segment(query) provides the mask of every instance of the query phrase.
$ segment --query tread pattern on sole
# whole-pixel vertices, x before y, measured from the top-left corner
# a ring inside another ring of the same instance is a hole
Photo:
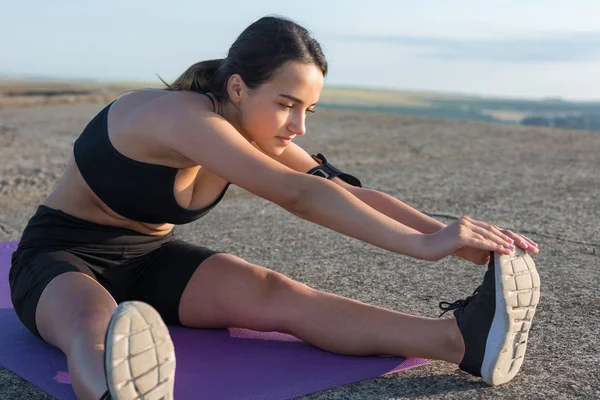
[[[498,385],[510,381],[518,372],[522,364],[526,350],[528,337],[535,311],[540,298],[540,279],[534,263],[531,257],[523,251],[517,251],[508,256],[503,255],[497,258],[498,262],[496,268],[501,269],[495,276],[501,280],[502,295],[504,299],[508,326],[504,327],[504,340],[500,344],[499,352],[490,372],[486,371],[485,381],[492,385]]]
[[[175,367],[175,357],[174,348],[168,330],[157,311],[147,304],[139,302],[126,302],[119,305],[109,327],[106,352],[107,379],[111,390],[111,394],[115,400],[129,400],[140,399],[155,400],[162,399],[169,400],[173,398],[173,394]]]

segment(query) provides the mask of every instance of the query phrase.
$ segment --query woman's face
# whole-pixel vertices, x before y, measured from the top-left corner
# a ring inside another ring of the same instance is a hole
[[[306,134],[306,116],[312,112],[318,100],[324,84],[324,77],[320,68],[313,64],[307,64],[296,62],[287,62],[280,67],[269,81],[252,90],[247,91],[247,94],[238,105],[241,111],[241,116],[238,122],[243,135],[266,153],[275,156],[282,154],[288,144],[298,135]]]

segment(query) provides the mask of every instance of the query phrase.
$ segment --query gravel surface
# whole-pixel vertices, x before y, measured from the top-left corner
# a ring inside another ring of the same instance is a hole
[[[530,336],[527,354],[520,374],[509,384],[492,389],[448,363],[433,361],[427,366],[310,395],[305,399],[381,399],[418,397],[423,399],[504,398],[524,398],[529,399],[600,398],[599,346],[600,318],[600,140],[599,132],[572,131],[330,110],[321,110],[309,120],[310,133],[297,141],[310,153],[323,152],[329,160],[360,178],[366,187],[381,190],[449,224],[451,217],[465,215],[525,233],[541,245],[541,253],[534,257],[542,280],[541,299]],[[485,270],[452,256],[434,264],[390,253],[294,217],[278,207],[233,186],[222,203],[205,218],[177,229],[182,238],[234,254],[257,264],[272,268],[315,288],[408,313],[437,317],[439,301],[465,298],[479,285]],[[76,137],[91,117],[104,106],[97,104],[1,109],[0,118],[0,241],[17,240],[27,221],[60,177]],[[51,397],[8,371],[0,367],[0,399],[42,399]]]

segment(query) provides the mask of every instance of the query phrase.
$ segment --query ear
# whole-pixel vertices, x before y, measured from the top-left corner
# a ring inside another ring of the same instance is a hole
[[[229,77],[227,84],[227,90],[229,97],[233,103],[240,103],[243,97],[247,92],[247,87],[245,83],[239,74],[234,74]]]

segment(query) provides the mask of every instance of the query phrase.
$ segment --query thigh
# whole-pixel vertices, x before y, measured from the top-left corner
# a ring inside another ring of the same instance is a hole
[[[202,263],[220,252],[203,247],[191,244],[181,240],[172,240],[144,257],[143,262],[131,272],[129,278],[133,282],[128,288],[125,300],[136,300],[148,303],[158,311],[167,325],[181,325],[179,307],[182,295],[185,289],[195,272]]]
[[[305,285],[268,268],[256,265],[230,254],[218,254],[204,261],[195,272],[182,295],[179,311],[181,322],[184,326],[199,328],[215,328],[240,327],[263,331],[284,331],[290,319],[294,319],[298,304],[315,291]]]
[[[25,326],[37,336],[50,343],[62,349],[63,341],[69,337],[67,330],[74,325],[74,320],[84,309],[114,303],[107,291],[97,282],[94,274],[83,261],[74,255],[64,251],[23,251],[14,257],[10,275],[11,297],[16,313]]]

